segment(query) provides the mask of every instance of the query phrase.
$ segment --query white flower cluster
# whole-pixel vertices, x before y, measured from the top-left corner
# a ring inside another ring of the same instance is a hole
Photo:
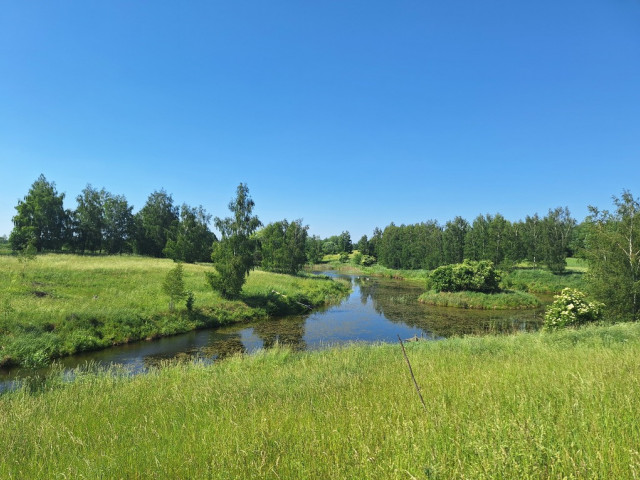
[[[598,321],[601,317],[604,304],[593,301],[588,301],[585,294],[579,290],[568,288],[564,288],[560,294],[555,296],[555,300],[546,310],[545,317],[544,328],[548,330],[580,325],[589,322]]]

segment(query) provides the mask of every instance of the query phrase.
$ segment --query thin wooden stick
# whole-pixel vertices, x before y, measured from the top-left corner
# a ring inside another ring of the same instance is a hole
[[[422,396],[418,385],[412,370],[412,368],[403,343],[402,340],[398,334],[398,338],[405,358],[412,378],[417,392],[419,396],[421,402],[425,410],[427,412],[427,408],[424,400]]]

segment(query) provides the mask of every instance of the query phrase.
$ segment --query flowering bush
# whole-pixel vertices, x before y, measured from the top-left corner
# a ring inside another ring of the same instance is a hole
[[[555,296],[555,300],[547,309],[545,313],[544,330],[550,330],[572,326],[577,326],[589,322],[598,321],[601,317],[603,304],[598,302],[591,302],[587,301],[585,294],[575,289],[568,288],[564,288],[560,294]]]

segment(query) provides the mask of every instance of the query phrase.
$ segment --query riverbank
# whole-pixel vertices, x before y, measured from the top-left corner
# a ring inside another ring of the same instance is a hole
[[[158,370],[148,375],[79,374],[72,384],[56,381],[0,396],[0,449],[11,454],[0,457],[1,478],[201,478],[477,478],[633,478],[640,469],[638,416],[640,380],[640,324],[621,324],[608,327],[592,327],[549,334],[539,333],[489,337],[471,337],[405,344],[426,408],[420,403],[399,345],[353,346],[296,354],[280,349],[229,359],[212,365],[182,364]]]
[[[43,364],[54,358],[130,342],[167,336],[192,330],[303,312],[342,299],[351,288],[344,282],[313,276],[292,276],[256,271],[251,272],[239,300],[226,300],[210,289],[205,280],[205,272],[213,270],[210,265],[184,265],[184,280],[186,289],[192,291],[195,299],[192,311],[188,311],[183,304],[174,311],[169,311],[169,299],[162,291],[162,283],[167,272],[175,265],[171,260],[132,256],[85,256],[58,254],[46,254],[24,264],[14,256],[0,256],[0,336],[0,365],[16,365],[35,366]]]

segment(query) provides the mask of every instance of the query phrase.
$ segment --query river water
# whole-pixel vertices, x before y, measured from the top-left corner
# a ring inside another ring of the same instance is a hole
[[[196,331],[152,341],[134,343],[60,359],[58,363],[65,369],[71,369],[91,363],[100,366],[121,365],[133,373],[141,373],[163,361],[174,359],[210,362],[237,353],[249,353],[278,344],[286,345],[295,350],[311,350],[352,342],[398,342],[398,335],[403,339],[418,337],[428,340],[435,340],[457,335],[492,333],[508,333],[520,330],[535,330],[541,326],[543,309],[510,311],[482,311],[426,306],[416,302],[424,288],[406,281],[354,275],[346,275],[323,272],[344,279],[352,283],[352,293],[339,304],[322,309],[303,316],[293,316],[215,329]],[[13,369],[0,371],[0,392],[12,388],[18,379],[35,372]],[[43,369],[39,374],[47,374]]]

